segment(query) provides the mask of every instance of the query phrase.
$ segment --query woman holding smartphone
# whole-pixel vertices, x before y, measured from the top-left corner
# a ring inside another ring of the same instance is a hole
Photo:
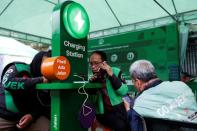
[[[95,102],[96,108],[96,119],[103,125],[111,128],[115,131],[130,131],[129,123],[127,119],[127,114],[123,104],[122,97],[126,95],[128,91],[128,88],[122,76],[122,73],[119,68],[113,67],[110,66],[107,62],[107,58],[105,53],[101,51],[94,51],[91,55],[89,60],[93,75],[90,79],[90,82],[101,83],[103,87],[99,90],[95,92],[95,98],[98,98]]]

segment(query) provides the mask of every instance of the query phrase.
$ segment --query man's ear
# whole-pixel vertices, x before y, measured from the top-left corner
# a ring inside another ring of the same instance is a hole
[[[138,79],[136,79],[136,85],[139,89],[141,92],[144,88],[143,85],[144,87],[144,82],[142,80]]]
[[[135,82],[138,87],[140,86],[141,82],[139,79],[135,79]]]

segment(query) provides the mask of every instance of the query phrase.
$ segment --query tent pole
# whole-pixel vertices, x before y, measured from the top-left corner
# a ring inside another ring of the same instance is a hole
[[[52,4],[56,5],[57,4],[53,2],[48,0],[43,0],[45,1]],[[58,2],[59,4],[59,1]]]
[[[178,20],[171,14],[157,1],[156,0],[152,0],[163,9],[174,21],[178,23]]]
[[[105,0],[105,1],[112,13],[119,24],[121,27],[122,25],[118,18],[114,12],[111,7],[107,1],[108,0]]]
[[[5,11],[11,4],[14,0],[11,0],[7,5],[2,11],[0,14],[0,17]]]

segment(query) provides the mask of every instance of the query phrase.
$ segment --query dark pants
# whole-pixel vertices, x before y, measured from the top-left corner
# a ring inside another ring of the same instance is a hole
[[[96,119],[103,125],[111,128],[115,131],[130,131],[130,128],[127,116],[127,113],[124,107],[123,103],[120,104],[115,106],[114,106],[112,110],[109,110],[111,111],[105,109],[105,110],[104,114],[98,114],[96,115]]]

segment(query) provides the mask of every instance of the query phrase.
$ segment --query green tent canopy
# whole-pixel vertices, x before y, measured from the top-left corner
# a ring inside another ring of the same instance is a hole
[[[95,35],[99,35],[112,34],[122,32],[136,30],[134,29],[148,28],[176,21],[183,21],[189,23],[197,23],[197,0],[73,0],[79,3],[87,10],[90,20],[90,37],[94,37]],[[45,43],[47,43],[46,41],[51,39],[51,17],[52,11],[54,6],[59,3],[66,0],[0,0],[0,35],[5,35],[25,39],[31,39]],[[14,34],[9,31],[17,31]],[[23,33],[27,34],[28,38]],[[172,17],[169,16],[172,15]]]

